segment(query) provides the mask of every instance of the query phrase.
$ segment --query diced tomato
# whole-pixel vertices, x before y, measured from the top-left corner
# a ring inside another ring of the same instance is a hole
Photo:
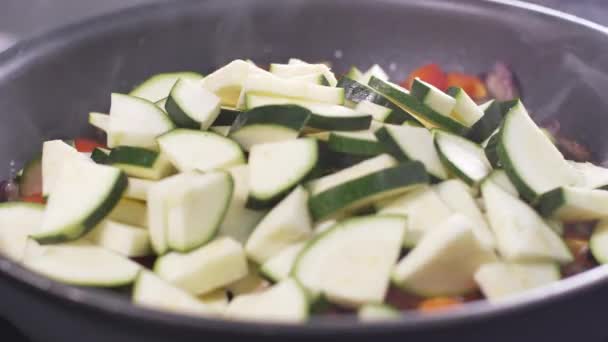
[[[434,298],[427,299],[423,301],[418,305],[418,309],[422,312],[435,312],[439,311],[453,308],[462,305],[462,301],[460,299],[453,297],[436,297]]]
[[[42,194],[35,194],[33,195],[21,197],[21,199],[23,202],[36,203],[44,204],[45,202],[45,200]]]
[[[438,64],[431,63],[423,66],[413,71],[408,78],[408,79],[401,84],[404,88],[411,89],[411,87],[415,78],[419,78],[426,82],[431,84],[443,91],[445,91],[448,87],[447,77],[445,73]]]
[[[483,99],[487,97],[488,93],[486,88],[484,84],[479,77],[462,73],[447,73],[447,87],[459,87],[463,89],[470,96],[475,100]]]
[[[96,148],[100,147],[101,148],[105,148],[105,145],[94,140],[86,138],[75,138],[74,141],[75,148],[80,152],[91,152]]]

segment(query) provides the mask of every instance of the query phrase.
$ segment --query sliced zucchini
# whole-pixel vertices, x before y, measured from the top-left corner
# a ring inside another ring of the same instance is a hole
[[[418,162],[406,162],[395,167],[384,169],[343,183],[311,196],[309,203],[310,210],[315,220],[321,220],[364,207],[377,201],[404,193],[421,185],[429,184],[429,178],[423,164]]]
[[[111,220],[104,220],[85,236],[86,239],[106,249],[127,257],[138,257],[152,255],[152,250],[147,229],[118,222]]]
[[[441,199],[453,212],[462,214],[476,224],[472,228],[478,239],[492,249],[495,245],[494,237],[489,227],[487,220],[479,208],[472,193],[473,191],[470,187],[460,180],[449,180],[436,185],[435,190]]]
[[[246,165],[240,165],[227,170],[230,174],[234,183],[233,195],[225,216],[217,235],[230,237],[244,245],[253,230],[267,212],[263,211],[253,210],[246,208],[246,204],[249,191],[249,167]]]
[[[238,110],[234,108],[226,107],[225,106],[220,108],[220,113],[213,123],[212,127],[215,126],[223,126],[225,125],[230,126],[242,112],[242,111]]]
[[[308,74],[299,76],[289,77],[284,77],[282,78],[287,78],[293,80],[310,83],[312,84],[323,85],[329,85],[329,83],[325,77],[322,73],[311,73],[313,74]]]
[[[152,247],[157,255],[161,255],[169,251],[168,239],[167,234],[169,219],[168,220],[167,200],[170,196],[171,191],[180,185],[184,178],[179,174],[154,183],[149,186],[146,192],[147,196],[148,218],[148,228]]]
[[[157,139],[161,150],[177,169],[181,172],[186,172],[194,170],[207,171],[225,169],[236,165],[245,164],[245,159],[244,154],[237,143],[231,140],[214,133],[185,129],[176,129],[161,136]]]
[[[50,243],[74,240],[84,235],[106,217],[118,202],[127,186],[127,176],[118,169],[108,166],[101,165],[86,161],[77,160],[65,163],[56,180],[53,190],[48,199],[46,210],[41,226],[31,236],[40,243]]]
[[[107,164],[108,162],[108,157],[111,151],[106,149],[100,148],[95,148],[91,153],[91,158],[95,163],[100,164]]]
[[[176,72],[172,73],[163,73],[154,75],[143,82],[130,92],[129,95],[141,98],[152,102],[156,102],[167,97],[175,83],[180,79],[183,79],[191,81],[200,81],[203,77],[202,75],[194,72]]]
[[[308,209],[308,201],[309,197],[307,191],[298,186],[284,199],[266,215],[256,227],[249,238],[245,246],[246,253],[255,262],[262,264],[282,251],[291,245],[308,239],[312,233],[312,221]]]
[[[355,108],[355,111],[362,113],[366,113],[372,115],[373,120],[381,122],[391,123],[395,120],[390,117],[393,113],[393,109],[375,104],[375,103],[365,100],[358,103]]]
[[[608,188],[608,169],[603,167],[597,166],[591,163],[587,162],[583,163],[568,161],[571,166],[577,171],[581,174],[581,180],[576,186],[589,189]]]
[[[360,83],[364,84],[368,84],[368,83],[372,76],[384,81],[388,81],[389,77],[385,71],[377,64],[374,64],[373,66],[369,68],[366,72],[364,72],[358,80]]]
[[[538,209],[542,216],[556,218],[564,222],[570,222],[593,221],[608,217],[608,191],[604,190],[588,189],[573,187],[561,187],[543,194],[538,201]]]
[[[486,157],[483,149],[478,145],[462,137],[440,130],[433,130],[434,142],[436,148],[440,159],[445,167],[450,173],[454,174],[471,186],[476,186],[492,171],[492,167]]]
[[[211,126],[208,130],[212,132],[218,134],[222,136],[227,137],[231,128],[231,126]]]
[[[19,188],[19,194],[21,197],[25,197],[39,194],[43,193],[43,189],[42,162],[42,155],[37,155],[37,156],[29,160],[24,166],[18,178]]]
[[[309,241],[298,257],[292,272],[294,276],[305,288],[312,298],[318,298],[321,294],[332,302],[351,307],[357,307],[365,304],[382,302],[388,289],[391,272],[399,256],[406,226],[406,219],[400,216],[380,215],[373,215],[348,219]]]
[[[478,105],[478,108],[483,112],[485,112],[492,104],[496,102],[495,98],[487,101],[482,104]]]
[[[105,132],[107,132],[109,128],[109,124],[110,116],[107,114],[95,112],[91,112],[90,114],[89,112],[88,122],[93,126]]]
[[[0,204],[0,254],[1,254],[15,261],[20,262],[23,258],[29,234],[37,230],[42,223],[45,206],[39,204],[20,202],[8,202]]]
[[[522,103],[518,102],[506,115],[499,134],[498,154],[502,165],[523,198],[533,201],[546,192],[561,186],[576,185],[580,180],[580,175],[576,173],[560,152],[543,133],[529,116]]]
[[[53,140],[44,142],[42,156],[42,192],[45,197],[50,195],[65,164],[75,161],[86,161],[89,159],[82,155],[73,147],[61,140]]]
[[[408,218],[406,234],[403,242],[406,247],[412,247],[416,245],[423,235],[439,226],[442,222],[450,217],[453,212],[431,187],[426,186],[414,190],[390,200],[381,207],[377,207],[379,213],[384,214],[393,214],[406,216]]]
[[[213,93],[201,86],[200,82],[196,82],[180,79],[175,84],[171,90],[164,107],[169,116],[177,127],[207,130],[216,119],[220,113],[220,98]]]
[[[462,123],[468,127],[471,127],[484,116],[483,110],[477,106],[477,105],[463,89],[459,87],[452,87],[447,90],[447,94],[453,97],[456,101],[454,108],[450,116]]]
[[[288,279],[277,284],[267,290],[262,292],[238,296],[230,302],[226,311],[226,317],[230,319],[241,320],[269,322],[296,323],[305,322],[308,318],[308,303],[305,293],[298,283],[292,279]]]
[[[431,84],[424,81],[419,78],[415,78],[412,84],[411,91],[411,95],[423,104],[427,106],[432,110],[445,117],[450,117],[456,105],[456,101],[454,98],[440,90]]]
[[[389,153],[399,160],[404,161],[410,160],[422,162],[429,174],[439,179],[448,179],[448,173],[441,161],[433,142],[433,136],[431,132],[425,128],[408,125],[397,126],[395,125],[385,125],[375,132],[375,135]]]
[[[155,309],[159,309],[173,312],[204,316],[216,315],[222,312],[215,307],[207,304],[188,293],[166,282],[152,273],[147,271],[142,271],[138,276],[133,289],[133,302],[138,305]]]
[[[224,313],[227,308],[229,302],[228,293],[225,289],[219,289],[221,290],[216,290],[206,294],[197,297],[199,301],[217,311],[217,312]]]
[[[149,189],[152,185],[156,183],[156,182],[148,180],[133,178],[128,178],[128,185],[126,190],[123,196],[127,198],[139,200],[143,201],[147,201],[147,194]]]
[[[259,94],[246,94],[246,107],[250,109],[262,106],[273,105],[285,105],[289,104],[301,106],[311,111],[311,115],[306,126],[316,129],[327,130],[336,130],[347,131],[368,129],[372,119],[371,115],[364,113],[359,113],[347,107],[336,105],[331,105],[281,97],[264,96]]]
[[[324,64],[310,64],[306,63],[290,64],[281,64],[271,63],[269,69],[270,72],[275,75],[283,78],[292,79],[303,76],[314,74],[321,74],[326,80],[329,86],[334,87],[337,85],[337,80],[333,72]]]
[[[382,304],[368,304],[361,307],[357,312],[357,317],[359,321],[364,322],[373,322],[391,320],[398,319],[400,316],[400,312],[396,309],[388,305]]]
[[[138,147],[124,146],[119,146],[111,150],[107,160],[107,164],[118,168],[124,171],[128,176],[154,180],[158,180],[167,176],[175,171],[170,161],[161,153],[151,150]]]
[[[152,149],[157,150],[156,137],[173,129],[174,125],[165,112],[159,108],[153,103],[136,97],[115,93],[111,94],[111,103],[109,125],[107,132],[107,146],[111,148],[119,146],[132,146]]]
[[[261,265],[260,271],[264,276],[270,279],[274,282],[279,282],[288,278],[290,274],[297,257],[307,243],[301,242],[289,246],[283,249],[282,251],[266,261]]]
[[[512,295],[558,281],[561,277],[558,265],[553,263],[514,263],[496,262],[482,265],[475,274],[475,279],[481,290],[486,298],[491,301],[499,300]]]
[[[498,186],[504,191],[515,197],[519,197],[519,193],[517,189],[513,184],[504,170],[493,170],[487,178],[487,180],[492,182]]]
[[[53,245],[42,248],[34,255],[29,255],[24,258],[24,265],[29,269],[60,282],[72,285],[102,287],[118,287],[128,285],[135,280],[141,268],[138,264],[116,253],[94,245],[80,244],[76,245]]]
[[[168,98],[167,97],[153,103],[161,109],[166,112],[165,106],[167,102]]]
[[[268,288],[270,284],[267,280],[261,277],[255,270],[257,266],[251,262],[248,267],[250,271],[246,276],[226,286],[226,288],[230,293],[233,297],[236,296],[258,292],[262,291]]]
[[[272,143],[254,145],[250,151],[249,160],[250,182],[250,192],[247,207],[254,209],[269,207],[277,203],[290,192],[299,183],[312,173],[318,163],[319,155],[317,141],[311,138],[303,138],[294,140]]]
[[[468,131],[468,127],[460,123],[449,116],[452,109],[453,99],[447,95],[442,93],[445,97],[434,91],[425,93],[423,88],[427,87],[420,82],[417,88],[418,96],[422,97],[429,93],[432,93],[428,98],[427,102],[434,103],[436,108],[443,112],[448,112],[445,115],[438,112],[427,105],[419,101],[405,89],[395,84],[372,77],[369,82],[369,86],[390,99],[393,103],[409,113],[426,126],[431,128],[436,127],[440,127],[457,134],[463,134]]]
[[[255,93],[280,97],[285,97],[314,102],[340,105],[344,103],[344,89],[335,87],[324,86],[293,80],[288,80],[277,77],[273,75],[263,74],[257,74],[246,79],[243,85],[237,108],[246,108],[246,102],[245,94],[255,94]]]
[[[208,75],[203,79],[202,83],[205,88],[219,96],[221,100],[221,105],[236,108],[238,103],[243,84],[250,75],[257,74],[268,74],[265,70],[261,69],[254,64],[241,60],[235,60]]]
[[[484,114],[471,128],[467,134],[467,138],[468,138],[477,143],[481,143],[491,137],[500,127],[505,114],[518,102],[514,101],[501,102],[492,100],[492,101],[487,103],[483,106]]]
[[[215,240],[195,250],[185,254],[181,254],[174,252],[169,253],[158,258],[154,266],[155,272],[162,278],[180,288],[192,294],[199,295],[207,293],[227,285],[247,275],[248,271],[246,258],[243,249],[239,243],[227,237],[223,237]]]
[[[426,234],[413,250],[402,259],[395,268],[392,277],[394,283],[401,288],[421,296],[427,297],[465,294],[475,289],[474,274],[480,265],[496,260],[496,254],[479,240],[473,232],[474,222],[459,214],[455,214],[439,226]]]
[[[501,168],[502,166],[498,153],[498,144],[500,140],[500,134],[497,132],[489,138],[485,143],[484,149],[484,153],[489,163],[495,168]]]
[[[361,70],[354,66],[353,65],[345,75],[345,77],[356,81],[360,79],[363,73],[362,74]]]
[[[597,224],[590,238],[589,243],[589,247],[592,254],[596,261],[601,264],[605,264],[608,263],[608,220],[600,220]]]
[[[520,262],[533,261],[553,261],[564,263],[572,261],[572,255],[562,240],[543,220],[541,216],[525,203],[519,199],[511,195],[491,181],[484,181],[481,186],[483,196],[490,225],[495,237],[497,248],[503,258],[508,261]]]
[[[366,131],[358,131],[350,132],[334,131],[329,133],[328,144],[329,149],[335,152],[343,153],[360,156],[374,156],[386,153],[383,145],[379,143],[373,131],[368,130]]]
[[[144,202],[129,199],[125,198],[121,198],[118,202],[112,211],[109,213],[108,218],[115,221],[138,227],[145,228],[148,226],[148,217],[147,208]]]
[[[310,118],[311,112],[305,108],[295,105],[270,105],[266,106],[257,107],[239,115],[232,125],[229,134],[230,138],[238,142],[244,150],[249,151],[252,146],[256,144],[277,142],[296,139]]]

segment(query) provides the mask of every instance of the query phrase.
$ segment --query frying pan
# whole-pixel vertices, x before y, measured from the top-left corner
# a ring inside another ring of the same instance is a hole
[[[335,0],[277,1],[268,0],[212,0],[157,3],[103,16],[22,42],[0,55],[0,159],[7,164],[0,171],[0,177],[8,177],[10,160],[18,167],[36,152],[43,140],[92,134],[86,124],[87,112],[108,110],[110,92],[128,92],[132,86],[154,72],[192,70],[205,73],[236,58],[250,58],[261,64],[296,57],[312,61],[329,60],[339,72],[353,63],[365,68],[375,62],[388,68],[393,79],[400,80],[413,68],[431,60],[452,69],[475,73],[486,69],[498,59],[510,62],[524,87],[526,104],[533,111],[535,120],[558,119],[563,134],[573,137],[590,149],[596,163],[608,159],[608,140],[603,139],[608,125],[608,101],[604,93],[608,86],[608,30],[590,22],[541,7],[509,0],[410,0]],[[345,340],[428,341],[452,339],[466,341],[536,341],[547,337],[554,341],[596,341],[608,335],[605,320],[608,304],[608,268],[600,267],[497,305],[478,302],[448,312],[429,315],[405,312],[399,321],[364,325],[356,324],[354,317],[316,318],[306,326],[241,323],[189,317],[134,307],[126,296],[101,290],[71,287],[48,280],[0,257],[0,313],[35,341],[190,341],[236,339],[247,341],[316,341]]]

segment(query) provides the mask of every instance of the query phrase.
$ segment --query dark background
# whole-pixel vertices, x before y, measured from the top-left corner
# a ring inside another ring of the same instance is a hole
[[[150,2],[152,0],[0,0],[0,51],[9,46],[16,41],[66,24],[75,22],[86,18],[118,9],[130,7]],[[608,0],[535,0],[530,2],[544,5],[574,14],[608,26]],[[0,319],[0,341],[15,342],[27,342],[8,323]],[[0,303],[2,302],[0,293]]]

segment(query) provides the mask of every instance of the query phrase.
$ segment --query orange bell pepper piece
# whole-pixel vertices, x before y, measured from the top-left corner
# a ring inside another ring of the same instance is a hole
[[[401,83],[404,88],[411,89],[411,87],[415,78],[419,78],[424,81],[433,85],[443,91],[445,91],[448,87],[447,77],[445,73],[438,64],[432,63],[423,66],[413,71],[410,75],[407,80]]]
[[[105,148],[105,145],[94,140],[86,138],[77,138],[75,139],[74,140],[74,145],[77,151],[82,152],[91,152],[96,148],[100,147],[101,148]]]
[[[475,100],[486,98],[488,94],[488,92],[484,84],[481,79],[475,76],[462,73],[447,73],[447,87],[459,87],[463,89],[470,96]]]

